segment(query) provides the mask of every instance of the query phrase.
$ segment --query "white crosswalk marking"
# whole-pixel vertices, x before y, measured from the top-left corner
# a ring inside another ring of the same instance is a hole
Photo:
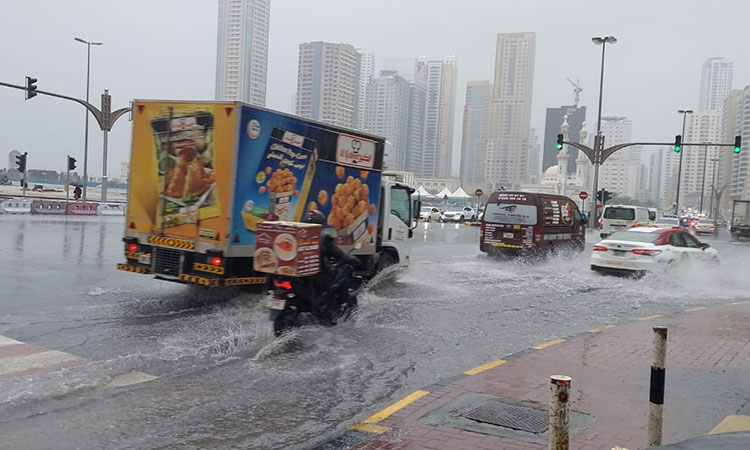
[[[73,361],[82,360],[79,357],[59,351],[50,350],[47,351],[25,355],[0,358],[0,375],[4,375],[17,372],[22,372],[28,370],[51,366],[55,366],[59,364]]]

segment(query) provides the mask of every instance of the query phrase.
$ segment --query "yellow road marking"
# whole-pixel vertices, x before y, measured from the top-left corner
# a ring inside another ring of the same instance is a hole
[[[610,325],[606,325],[591,329],[586,332],[590,333],[599,333],[605,331],[614,327],[614,325],[608,324]]]
[[[729,415],[718,424],[708,433],[709,435],[713,434],[742,431],[750,431],[750,416],[744,415]]]
[[[566,339],[560,338],[552,340],[551,340],[538,345],[531,348],[539,350],[547,348],[561,343],[566,342]]]
[[[506,360],[499,359],[476,367],[471,369],[464,372],[464,374],[469,375],[474,375],[506,363]]]
[[[656,314],[658,315],[655,315],[643,317],[638,318],[638,320],[642,321],[655,319],[656,318],[662,317],[664,316],[660,314]]]
[[[362,423],[349,427],[349,430],[353,430],[360,431],[377,434],[382,434],[386,432],[388,428],[380,425],[372,424],[368,424]]]
[[[707,307],[693,307],[695,308],[690,308],[683,311],[687,312],[693,312],[701,310],[707,309]]]
[[[408,396],[386,408],[362,421],[363,424],[373,424],[381,421],[424,396],[429,394],[429,392],[424,390],[417,390]]]
[[[736,301],[738,302],[734,302],[727,304],[730,305],[739,305],[749,303],[746,301]]]

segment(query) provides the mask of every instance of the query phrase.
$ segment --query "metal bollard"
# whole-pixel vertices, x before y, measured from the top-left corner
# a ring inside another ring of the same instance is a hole
[[[549,413],[549,450],[568,450],[569,446],[569,394],[571,377],[560,375],[553,375],[551,378],[551,393]]]
[[[667,327],[663,326],[657,326],[652,328],[654,332],[653,349],[653,362],[651,367],[650,384],[649,409],[648,428],[648,447],[658,446],[662,444],[663,408],[665,384],[665,368],[667,333]]]

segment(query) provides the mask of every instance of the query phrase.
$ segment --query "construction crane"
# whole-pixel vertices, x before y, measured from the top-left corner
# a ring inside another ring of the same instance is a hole
[[[575,101],[574,101],[576,109],[578,107],[580,99],[580,94],[583,90],[580,86],[580,81],[578,78],[575,82],[568,78],[567,81],[569,81],[574,87]]]

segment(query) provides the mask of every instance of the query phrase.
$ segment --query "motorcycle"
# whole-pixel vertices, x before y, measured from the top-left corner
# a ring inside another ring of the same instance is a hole
[[[350,284],[346,298],[341,294],[342,280],[336,280],[334,276],[323,273],[305,277],[293,277],[278,275],[270,276],[271,289],[265,306],[269,311],[269,318],[273,323],[274,335],[278,336],[290,328],[319,323],[330,325],[335,325],[338,319],[347,319],[357,304],[356,296],[363,283],[363,278],[352,274],[351,266],[345,265],[339,273],[336,265],[330,264],[333,274],[341,273],[341,277],[348,277]]]

